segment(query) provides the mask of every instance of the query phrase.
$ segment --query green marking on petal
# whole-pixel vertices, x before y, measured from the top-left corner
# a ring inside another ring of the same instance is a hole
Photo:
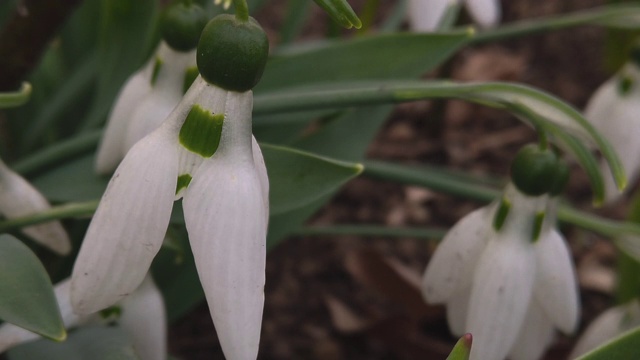
[[[186,93],[199,74],[197,66],[193,66],[186,69],[185,72],[183,84],[183,94]]]
[[[624,96],[628,94],[632,89],[634,84],[633,79],[628,76],[624,76],[618,80],[618,91],[619,95]]]
[[[183,174],[179,176],[178,175],[176,190],[176,194],[177,194],[183,189],[187,187],[190,183],[193,177],[189,174]]]
[[[499,231],[502,228],[510,210],[511,206],[510,202],[506,199],[503,198],[499,206],[494,218],[493,225],[495,231]]]
[[[541,233],[544,220],[545,216],[545,212],[540,212],[535,215],[535,217],[533,227],[532,238],[532,242],[534,243],[538,241]]]
[[[180,144],[187,149],[206,158],[212,157],[219,145],[224,119],[224,114],[214,114],[204,109],[196,103],[191,109],[180,131],[179,136]]]
[[[122,312],[122,311],[121,307],[116,305],[117,306],[112,306],[107,308],[100,311],[100,315],[102,319],[107,320],[113,320],[117,319],[121,316]]]
[[[161,68],[163,65],[163,61],[160,57],[156,57],[153,70],[152,72],[151,83],[152,87],[154,85],[157,79],[157,77]]]

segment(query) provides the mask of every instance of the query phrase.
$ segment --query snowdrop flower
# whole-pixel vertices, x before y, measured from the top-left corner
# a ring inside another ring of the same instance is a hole
[[[42,211],[50,209],[50,205],[44,196],[26,180],[12,170],[0,159],[0,213],[9,219],[32,215]],[[69,253],[71,249],[71,244],[67,234],[59,221],[52,221],[25,227],[21,230],[37,242],[49,248],[58,254],[65,255]]]
[[[585,109],[585,118],[591,122],[596,129],[609,141],[620,158],[622,164],[626,171],[629,183],[635,182],[640,174],[640,162],[639,158],[640,152],[640,122],[637,117],[640,112],[640,70],[635,63],[630,63],[622,68],[620,72],[603,84],[594,92]],[[608,166],[604,160],[601,166],[605,183],[605,201],[610,202],[617,200],[621,195],[611,174]]]
[[[491,28],[498,24],[501,14],[501,10],[499,0],[409,0],[408,5],[408,11],[409,23],[412,30],[419,32],[429,32],[436,31],[440,23],[448,8],[464,3],[474,21],[482,28]]]
[[[578,318],[578,301],[576,280],[569,251],[561,234],[553,228],[555,204],[547,194],[527,195],[510,183],[500,201],[472,212],[457,223],[447,234],[428,264],[423,280],[423,294],[427,302],[433,304],[444,303],[447,307],[447,319],[452,333],[459,336],[465,333],[471,333],[475,340],[470,354],[472,360],[496,359],[538,359],[553,339],[555,327],[568,334],[576,329]]]
[[[171,6],[163,14],[160,24],[163,39],[154,54],[145,66],[130,77],[120,91],[108,118],[104,134],[97,151],[96,162],[96,172],[100,174],[108,174],[112,172],[134,144],[159,126],[175,107],[198,74],[196,63],[195,48],[199,34],[207,21],[206,14],[198,5],[178,3]],[[174,15],[183,21],[185,16],[195,23],[194,29],[189,28],[190,36],[196,38],[185,42],[183,34],[175,35],[175,20],[171,15],[180,11],[182,15]]]
[[[611,308],[599,315],[589,326],[578,341],[574,349],[568,359],[574,359],[579,357],[623,333],[639,326],[640,326],[640,302],[636,299],[628,303]]]
[[[115,171],[89,227],[73,270],[71,288],[71,302],[75,312],[82,314],[95,312],[123,299],[134,290],[143,279],[160,247],[168,225],[174,200],[183,198],[184,217],[198,271],[224,353],[230,359],[248,359],[257,357],[264,299],[267,224],[268,218],[268,179],[261,151],[252,134],[251,114],[253,97],[250,89],[257,83],[266,62],[268,43],[266,36],[255,20],[241,21],[228,14],[213,19],[204,30],[198,48],[198,64],[202,77],[197,78],[180,103],[159,128],[135,144]],[[215,67],[208,62],[210,57],[216,58]],[[221,80],[216,77],[234,75],[230,78]],[[239,59],[228,54],[241,55]]]
[[[142,360],[166,360],[167,349],[166,345],[167,333],[167,325],[166,313],[162,296],[151,277],[147,276],[140,286],[127,298],[118,304],[120,315],[116,320],[117,324],[131,337],[136,352]],[[54,290],[65,327],[71,329],[87,324],[105,324],[105,319],[99,314],[76,315],[73,311],[69,300],[70,292],[70,280],[68,279],[56,284]],[[41,336],[11,324],[6,323],[0,326],[0,353],[20,344],[38,339]]]

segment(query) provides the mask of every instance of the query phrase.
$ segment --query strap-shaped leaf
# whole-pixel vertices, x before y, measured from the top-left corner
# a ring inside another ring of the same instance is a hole
[[[21,86],[17,91],[13,92],[0,92],[0,109],[3,108],[16,107],[22,105],[28,101],[31,94],[32,88],[29,82],[23,82]]]
[[[61,317],[51,282],[46,271],[34,253],[25,245],[11,235],[3,234],[0,238],[0,319],[41,335],[56,340],[65,340],[66,332]]]
[[[640,359],[640,346],[637,345],[640,343],[640,328],[636,328],[625,333],[609,342],[590,352],[577,359],[578,360],[600,360],[623,359]]]
[[[349,29],[353,27],[359,29],[362,27],[362,23],[349,4],[346,0],[314,0],[317,4],[327,12],[337,23],[346,28]]]

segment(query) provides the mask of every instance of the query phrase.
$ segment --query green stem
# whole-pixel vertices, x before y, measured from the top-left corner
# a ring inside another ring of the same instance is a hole
[[[245,22],[249,20],[249,11],[248,7],[247,2],[246,0],[234,0],[235,10],[235,15],[238,20]]]
[[[32,86],[27,82],[23,82],[19,90],[12,92],[0,92],[0,109],[5,108],[16,107],[25,104],[29,100],[32,90]]]
[[[515,22],[510,24],[506,24],[497,28],[480,32],[469,40],[473,43],[482,43],[491,42],[552,31],[583,25],[611,22],[617,19],[621,21],[631,18],[640,11],[640,7],[637,5],[622,4],[618,5],[604,6],[572,13]]]
[[[59,142],[54,145],[28,157],[12,165],[12,168],[23,175],[33,175],[64,161],[85,153],[95,149],[102,134],[102,130],[97,130],[92,132],[82,134],[63,142]]]
[[[14,230],[27,226],[60,219],[66,218],[90,216],[94,213],[98,205],[98,200],[79,203],[71,203],[59,206],[53,207],[48,210],[32,215],[0,221],[0,233],[4,233],[9,231]]]

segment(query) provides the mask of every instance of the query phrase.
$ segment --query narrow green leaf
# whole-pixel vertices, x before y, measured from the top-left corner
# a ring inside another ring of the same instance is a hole
[[[358,175],[362,170],[362,165],[342,162],[289,148],[263,144],[261,147],[267,168],[270,181],[270,214],[276,215],[302,207],[330,193],[352,178]]]
[[[298,36],[310,14],[310,2],[307,0],[288,0],[288,11],[280,30],[280,44],[286,44],[291,42]]]
[[[339,24],[344,27],[348,29],[354,27],[358,29],[362,27],[362,23],[351,7],[346,0],[313,0],[323,9]]]
[[[94,326],[96,327],[89,327],[81,328],[71,333],[65,342],[59,343],[43,340],[23,344],[12,349],[8,353],[9,360],[32,360],[36,359],[57,360],[133,360],[140,359],[134,349],[132,340],[122,329],[116,326],[106,327]]]
[[[52,339],[61,341],[65,339],[66,333],[61,317],[51,282],[46,271],[34,253],[25,245],[11,235],[3,234],[0,238],[0,295],[0,319]]]
[[[601,360],[624,359],[640,359],[640,346],[637,345],[640,343],[640,327],[627,332],[605,344],[594,350],[580,357],[575,360]]]
[[[24,104],[28,101],[31,94],[32,89],[31,85],[27,82],[23,82],[19,90],[12,92],[0,92],[0,109],[5,108],[16,107]]]
[[[434,68],[447,59],[471,38],[472,33],[467,30],[457,32],[437,34],[418,34],[398,33],[359,37],[355,39],[330,41],[317,46],[288,51],[271,57],[267,64],[261,81],[255,88],[256,94],[269,90],[307,84],[360,80],[368,80],[413,79]]]
[[[466,334],[460,338],[449,355],[446,360],[469,360],[472,343],[472,334]]]

